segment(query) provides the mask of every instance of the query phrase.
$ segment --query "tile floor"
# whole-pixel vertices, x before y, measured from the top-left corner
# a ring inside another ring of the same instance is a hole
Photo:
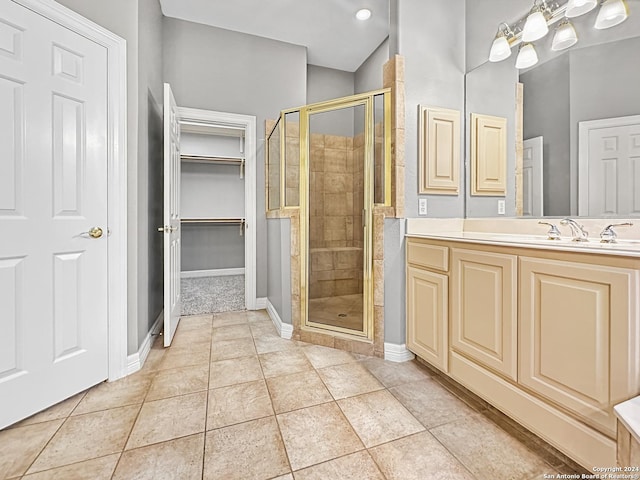
[[[310,299],[309,302],[309,315],[311,320],[318,323],[337,326],[353,330],[362,331],[363,327],[363,294],[348,295]]]
[[[193,479],[364,480],[461,479],[522,480],[543,478],[543,473],[575,473],[574,469],[555,456],[549,446],[530,437],[491,408],[413,361],[400,364],[279,338],[265,312],[239,312],[183,318],[171,348],[163,349],[157,340],[142,371],[116,382],[104,383],[0,432],[0,479],[121,479],[186,480]]]

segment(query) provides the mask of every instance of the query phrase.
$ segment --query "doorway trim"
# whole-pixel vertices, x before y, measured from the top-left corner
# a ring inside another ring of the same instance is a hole
[[[107,195],[108,225],[107,245],[108,349],[108,379],[112,381],[127,375],[127,124],[127,100],[126,41],[120,37],[73,11],[51,0],[11,0],[16,3],[104,47],[107,51],[107,91],[108,96],[107,147],[108,191]]]
[[[244,177],[245,183],[245,266],[244,270],[245,280],[245,305],[248,310],[257,310],[256,299],[256,241],[257,236],[256,215],[256,116],[182,107],[178,107],[178,115],[180,120],[200,122],[244,129],[245,135],[245,141],[244,145],[245,155]]]

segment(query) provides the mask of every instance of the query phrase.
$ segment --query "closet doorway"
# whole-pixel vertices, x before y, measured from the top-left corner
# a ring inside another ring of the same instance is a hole
[[[256,121],[254,116],[178,107],[172,99],[170,85],[165,85],[165,178],[164,225],[159,228],[164,234],[165,304],[164,310],[165,346],[170,344],[180,316],[256,308]]]

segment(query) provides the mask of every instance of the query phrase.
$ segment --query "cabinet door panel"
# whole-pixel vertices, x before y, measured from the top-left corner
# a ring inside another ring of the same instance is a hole
[[[637,381],[635,377],[635,346],[630,344],[629,338],[635,338],[637,315],[633,307],[637,271],[594,265],[585,265],[567,262],[521,258],[520,364],[519,381],[536,392],[558,403],[609,435],[615,435],[615,420],[612,410],[612,405],[637,393]]]
[[[407,348],[436,367],[446,372],[448,367],[448,307],[448,280],[447,276],[411,267],[408,267],[407,274]]]
[[[458,249],[452,249],[452,269],[452,332],[451,343],[454,350],[481,364],[511,379],[516,380],[517,371],[516,354],[517,332],[516,303],[516,276],[517,260],[515,256]]]

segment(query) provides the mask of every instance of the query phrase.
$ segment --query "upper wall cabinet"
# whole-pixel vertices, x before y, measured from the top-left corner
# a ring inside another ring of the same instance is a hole
[[[506,153],[507,137],[507,118],[471,113],[471,183],[472,195],[491,196],[506,196],[507,157]]]
[[[420,106],[419,124],[420,144],[420,151],[419,194],[457,195],[459,191],[460,149],[460,112],[456,110]]]

